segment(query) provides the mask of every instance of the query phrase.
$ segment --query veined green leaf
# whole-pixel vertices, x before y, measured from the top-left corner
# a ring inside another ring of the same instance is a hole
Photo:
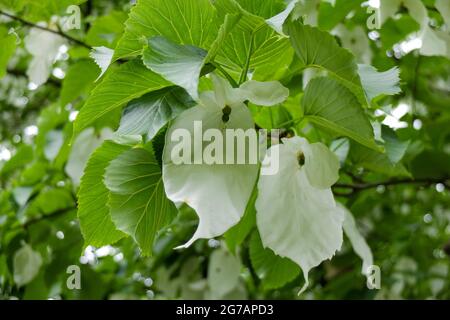
[[[251,237],[249,248],[250,252],[250,261],[256,273],[261,280],[264,289],[276,289],[281,287],[293,280],[300,274],[300,267],[288,258],[283,258],[275,254],[271,249],[263,247],[258,231],[254,231]]]
[[[358,72],[358,68],[354,56],[347,50],[339,46],[332,35],[317,28],[302,24],[298,21],[293,21],[286,24],[287,32],[297,55],[304,67],[313,67],[322,69],[328,72],[329,76],[333,77],[344,85],[354,93],[362,105],[367,105],[367,101]]]
[[[191,95],[193,99],[198,100],[198,89],[200,73],[205,63],[205,59],[207,55],[206,51],[197,47],[189,45],[180,45],[169,40],[160,36],[149,39],[148,43],[148,47],[143,50],[143,62],[149,69],[165,78],[167,80],[185,89]]]
[[[240,20],[229,34],[215,60],[222,65],[231,73],[237,77],[248,64],[249,70],[254,72],[253,79],[258,80],[266,78],[268,74],[275,74],[279,69],[287,68],[292,59],[293,52],[288,39],[284,36],[280,35],[266,23],[265,18],[269,18],[283,10],[283,4],[277,1],[263,2],[256,0],[219,0],[214,3],[220,14],[227,14],[241,15]]]
[[[188,44],[207,49],[214,40],[217,33],[218,27],[216,11],[209,0],[139,0],[136,6],[132,9],[126,24],[125,32],[118,44],[115,51],[115,59],[139,55],[142,51],[143,46],[147,41],[147,39],[153,36],[163,36],[171,40],[180,44]]]
[[[369,170],[389,176],[396,177],[408,177],[412,175],[408,171],[401,163],[393,164],[387,155],[367,148],[359,144],[352,144],[350,151],[350,158],[352,162],[355,166],[359,166]]]
[[[321,77],[311,80],[305,90],[305,94],[302,101],[302,105],[304,109],[304,113],[308,120],[325,129],[330,130],[339,135],[347,136],[361,144],[378,151],[381,149],[375,144],[373,129],[368,119],[355,96],[348,89],[332,78]]]
[[[171,84],[160,76],[147,69],[140,60],[133,60],[121,66],[117,69],[112,71],[105,78],[93,91],[86,103],[82,108],[74,124],[74,134],[78,133],[98,119],[110,112],[124,105],[132,100],[140,97],[148,92],[158,90],[171,85]]]
[[[93,61],[85,59],[72,64],[68,70],[63,83],[60,100],[63,107],[77,98],[82,94],[85,93],[90,86],[94,82],[98,75],[98,71]]]
[[[194,105],[194,103],[184,89],[176,87],[170,87],[161,90],[149,93],[131,102],[124,111],[118,131],[119,135],[142,135],[146,134],[150,141],[166,123],[173,119],[183,111]]]
[[[360,76],[363,87],[369,100],[371,100],[381,95],[394,95],[402,92],[399,86],[400,78],[399,74],[400,72],[398,68],[393,68],[389,70],[383,72],[379,72],[373,67],[369,65],[358,65],[358,72]]]
[[[154,156],[151,152],[144,149],[132,149],[125,152],[110,163],[106,170],[105,183],[110,192],[110,196],[108,204],[111,210],[111,219],[118,229],[131,236],[138,244],[145,256],[151,255],[154,240],[158,232],[172,220],[176,214],[177,210],[173,203],[167,199],[162,181],[162,174],[159,165]]]
[[[129,147],[117,144],[111,141],[105,141],[92,155],[89,159],[82,178],[78,195],[78,217],[80,221],[80,228],[85,240],[85,245],[92,245],[98,247],[114,243],[126,236],[120,231],[118,231],[112,221],[107,204],[108,200],[109,192],[103,181],[106,168],[110,162],[124,152],[129,149]]]
[[[256,185],[249,200],[246,209],[242,218],[239,223],[226,232],[224,236],[228,247],[231,251],[235,253],[238,246],[242,244],[252,230],[256,225],[256,214],[255,203],[257,196],[257,190]]]
[[[16,37],[12,34],[8,34],[8,30],[4,27],[0,27],[0,43],[2,50],[0,50],[0,79],[4,76],[6,72],[6,68],[10,59],[14,52],[16,47]]]

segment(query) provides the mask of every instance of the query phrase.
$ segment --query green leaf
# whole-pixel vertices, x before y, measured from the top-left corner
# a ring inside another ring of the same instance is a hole
[[[436,0],[435,2],[435,6],[442,16],[447,26],[450,27],[450,2],[446,0]]]
[[[203,48],[208,48],[213,41],[217,33],[218,28],[216,18],[216,11],[209,0],[140,0],[137,4],[131,11],[128,19],[125,24],[126,26],[124,34],[116,47],[115,59],[139,55],[142,51],[143,46],[149,37],[160,35],[180,44],[188,44]]]
[[[111,49],[103,46],[99,47],[93,47],[92,50],[89,55],[100,69],[100,73],[96,81],[102,77],[105,74],[112,62],[112,59],[114,54],[114,50]]]
[[[8,34],[8,30],[5,28],[1,26],[0,29],[0,45],[2,49],[0,51],[0,80],[6,73],[6,69],[10,58],[11,58],[15,51],[16,45],[16,37],[12,34]]]
[[[258,0],[219,0],[214,3],[221,15],[229,14],[241,16],[240,20],[229,34],[222,46],[215,60],[234,75],[237,77],[248,64],[249,70],[254,72],[253,80],[263,80],[270,75],[286,69],[291,62],[293,54],[292,49],[287,38],[280,35],[267,24],[265,19],[273,16],[283,10],[283,3],[276,1],[267,1],[262,3]]]
[[[311,67],[318,68],[327,71],[329,75],[337,80],[349,89],[355,94],[362,105],[367,105],[367,103],[365,95],[358,72],[358,67],[356,63],[355,58],[349,51],[339,46],[332,35],[317,28],[302,24],[298,21],[287,23],[287,32],[297,55],[304,68]]]
[[[350,157],[352,162],[355,166],[359,166],[374,172],[380,173],[388,176],[397,177],[407,177],[411,175],[401,163],[393,164],[388,157],[387,154],[380,153],[367,148],[359,144],[352,144],[350,151]]]
[[[111,219],[109,209],[107,205],[109,192],[104,183],[103,178],[107,167],[112,160],[116,158],[122,153],[129,149],[129,147],[117,144],[111,141],[105,141],[92,155],[89,159],[82,178],[78,195],[78,216],[80,223],[80,227],[85,241],[85,245],[92,245],[98,247],[114,243],[124,237],[123,233],[117,230]]]
[[[408,147],[411,141],[403,141],[398,138],[394,130],[388,127],[383,125],[381,129],[382,137],[385,142],[386,155],[387,155],[392,164],[396,164],[403,158]]]
[[[411,161],[411,171],[414,177],[414,178],[421,179],[433,178],[437,179],[446,178],[448,179],[450,176],[450,168],[448,164],[450,163],[450,155],[444,152],[433,150],[425,150],[417,156]]]
[[[300,267],[288,258],[283,258],[275,254],[271,249],[265,248],[263,246],[258,232],[254,231],[251,237],[249,246],[250,254],[250,260],[253,268],[258,276],[262,281],[263,288],[266,290],[280,288],[295,279],[300,273]]]
[[[153,139],[162,127],[177,116],[183,111],[194,105],[194,103],[184,89],[176,87],[170,87],[157,91],[148,93],[142,97],[131,102],[124,111],[119,128],[117,132],[121,135],[142,135],[146,134],[149,140]]]
[[[393,68],[384,72],[379,72],[373,67],[369,65],[358,65],[358,72],[360,76],[363,87],[369,100],[371,100],[381,95],[393,95],[397,94],[401,92],[399,85],[400,80],[399,73],[400,73],[398,68]]]
[[[50,215],[56,212],[68,211],[74,207],[74,198],[71,192],[67,188],[63,188],[45,187],[27,208],[25,213],[29,216],[46,215]]]
[[[240,246],[244,241],[255,226],[256,224],[256,214],[255,203],[257,196],[257,190],[256,185],[250,198],[243,216],[239,223],[226,232],[224,235],[227,245],[231,252],[235,253],[238,246]]]
[[[95,19],[90,28],[86,36],[86,42],[93,47],[98,47],[102,46],[114,48],[119,38],[122,34],[124,29],[124,24],[127,18],[126,12],[120,11],[113,11],[106,15]]]
[[[365,0],[354,0],[350,1],[346,0],[336,0],[334,5],[324,2],[320,3],[320,7],[319,14],[318,18],[319,28],[326,31],[331,30],[343,21],[345,21],[346,17],[351,11],[356,10],[361,7],[361,3]]]
[[[65,106],[69,103],[73,101],[77,98],[82,94],[86,92],[98,76],[98,71],[96,67],[94,62],[90,60],[84,59],[72,64],[68,70],[62,86],[61,97],[60,97],[62,106]]]
[[[173,203],[167,199],[162,181],[162,175],[161,170],[153,154],[145,149],[132,149],[123,153],[116,159],[112,161],[106,170],[105,183],[110,192],[110,196],[108,204],[111,210],[111,219],[118,229],[133,237],[141,249],[143,254],[147,256],[151,255],[154,240],[158,232],[172,220],[176,214],[177,210]]]
[[[40,253],[36,252],[29,245],[25,245],[14,254],[13,266],[14,268],[14,281],[18,287],[20,287],[32,281],[37,275],[42,264],[42,259]]]
[[[330,130],[336,134],[346,136],[356,141],[361,144],[378,151],[380,149],[375,142],[374,137],[373,129],[364,111],[356,98],[348,89],[332,78],[321,77],[311,80],[305,90],[305,94],[302,101],[302,105],[304,109],[304,113],[308,120],[326,130]]]
[[[169,81],[185,89],[191,95],[193,99],[198,100],[198,89],[200,73],[205,63],[205,59],[207,55],[206,51],[197,47],[189,45],[180,45],[160,36],[149,39],[148,43],[148,47],[143,50],[143,61],[146,66],[154,72],[160,75]]]
[[[161,89],[170,85],[166,80],[149,70],[138,60],[134,60],[124,64],[117,69],[112,71],[105,78],[93,91],[86,103],[82,108],[74,124],[74,133],[75,135],[90,125],[96,120],[134,99],[138,98],[149,92]]]
[[[5,163],[3,167],[1,167],[0,176],[4,175],[24,166],[33,160],[33,147],[29,145],[24,144],[19,147],[15,155]]]

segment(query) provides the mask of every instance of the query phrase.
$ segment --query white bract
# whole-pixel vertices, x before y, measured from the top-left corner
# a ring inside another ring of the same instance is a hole
[[[359,231],[356,225],[356,221],[350,211],[342,205],[338,204],[339,209],[343,211],[345,217],[343,226],[345,234],[349,239],[352,245],[353,249],[363,261],[362,270],[362,274],[367,275],[369,274],[369,267],[373,265],[373,257],[372,252],[366,241]]]
[[[221,138],[225,147],[227,138],[223,131],[227,129],[241,129],[245,130],[254,128],[254,123],[250,112],[244,102],[247,100],[263,106],[275,105],[284,101],[289,96],[289,91],[277,82],[266,82],[248,81],[239,88],[233,88],[222,78],[212,75],[214,90],[201,93],[198,105],[183,112],[174,122],[167,132],[163,160],[163,180],[167,196],[176,203],[185,203],[195,210],[199,218],[199,226],[191,240],[182,247],[188,247],[196,240],[202,238],[212,238],[220,235],[239,222],[244,212],[257,178],[259,168],[259,164],[205,164],[201,162],[193,161],[189,164],[174,162],[174,156],[181,150],[191,150],[190,155],[201,154],[208,148],[209,143],[193,141],[194,133],[194,122],[201,121],[203,130],[216,129],[217,135],[210,137],[212,143]],[[244,150],[222,150],[225,156],[234,151],[233,157]],[[180,129],[187,134],[179,136]]]
[[[96,80],[97,81],[103,76],[111,64],[114,53],[114,50],[108,48],[103,46],[99,47],[93,47],[92,51],[90,52],[90,56],[95,62],[101,70],[100,74]]]
[[[272,146],[268,151],[267,158],[273,152],[279,152],[280,169],[277,174],[270,176],[261,176],[258,183],[258,197],[256,202],[257,218],[257,224],[263,245],[271,249],[280,256],[289,258],[295,262],[302,268],[305,280],[305,284],[299,293],[304,291],[308,285],[308,272],[323,261],[332,257],[341,247],[343,239],[343,226],[344,216],[343,211],[338,209],[330,187],[338,180],[339,159],[326,146],[320,143],[309,144],[307,140],[299,137],[294,137],[289,139],[283,139],[283,144]]]
[[[56,35],[47,31],[34,28],[30,32],[25,39],[25,46],[28,51],[33,57],[28,67],[27,74],[29,80],[37,86],[44,84],[48,79],[50,75],[52,66],[57,56],[61,46],[66,43],[65,39],[58,35]]]

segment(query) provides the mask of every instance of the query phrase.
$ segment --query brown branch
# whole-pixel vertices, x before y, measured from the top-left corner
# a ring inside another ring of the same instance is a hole
[[[49,32],[60,36],[72,42],[84,47],[91,50],[91,46],[90,46],[84,42],[73,37],[59,30],[55,30],[35,24],[17,16],[7,13],[1,10],[0,11],[0,15],[3,15],[19,22],[27,26]]]
[[[70,208],[61,209],[53,212],[49,214],[43,215],[29,220],[25,222],[22,226],[26,229],[32,225],[47,219],[55,218],[63,215],[70,212],[71,211],[76,210],[76,207],[68,207]]]
[[[447,186],[448,186],[447,180],[450,180],[450,177],[443,178],[433,178],[411,179],[404,179],[385,181],[381,182],[369,183],[359,183],[353,184],[339,183],[334,185],[334,188],[341,189],[349,189],[349,193],[345,193],[333,192],[339,196],[349,196],[355,193],[366,190],[379,187],[377,186],[391,186],[407,184],[416,184],[429,185],[433,184],[442,183]]]

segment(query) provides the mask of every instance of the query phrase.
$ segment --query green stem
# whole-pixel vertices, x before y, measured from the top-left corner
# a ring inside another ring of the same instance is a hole
[[[219,64],[215,62],[210,62],[213,66],[223,74],[234,88],[238,88],[239,86],[239,85],[227,71]]]
[[[251,57],[253,53],[254,39],[255,33],[257,32],[253,32],[250,39],[250,42],[247,54],[246,62],[243,69],[240,77],[239,84],[240,85],[246,81],[250,65]]]

